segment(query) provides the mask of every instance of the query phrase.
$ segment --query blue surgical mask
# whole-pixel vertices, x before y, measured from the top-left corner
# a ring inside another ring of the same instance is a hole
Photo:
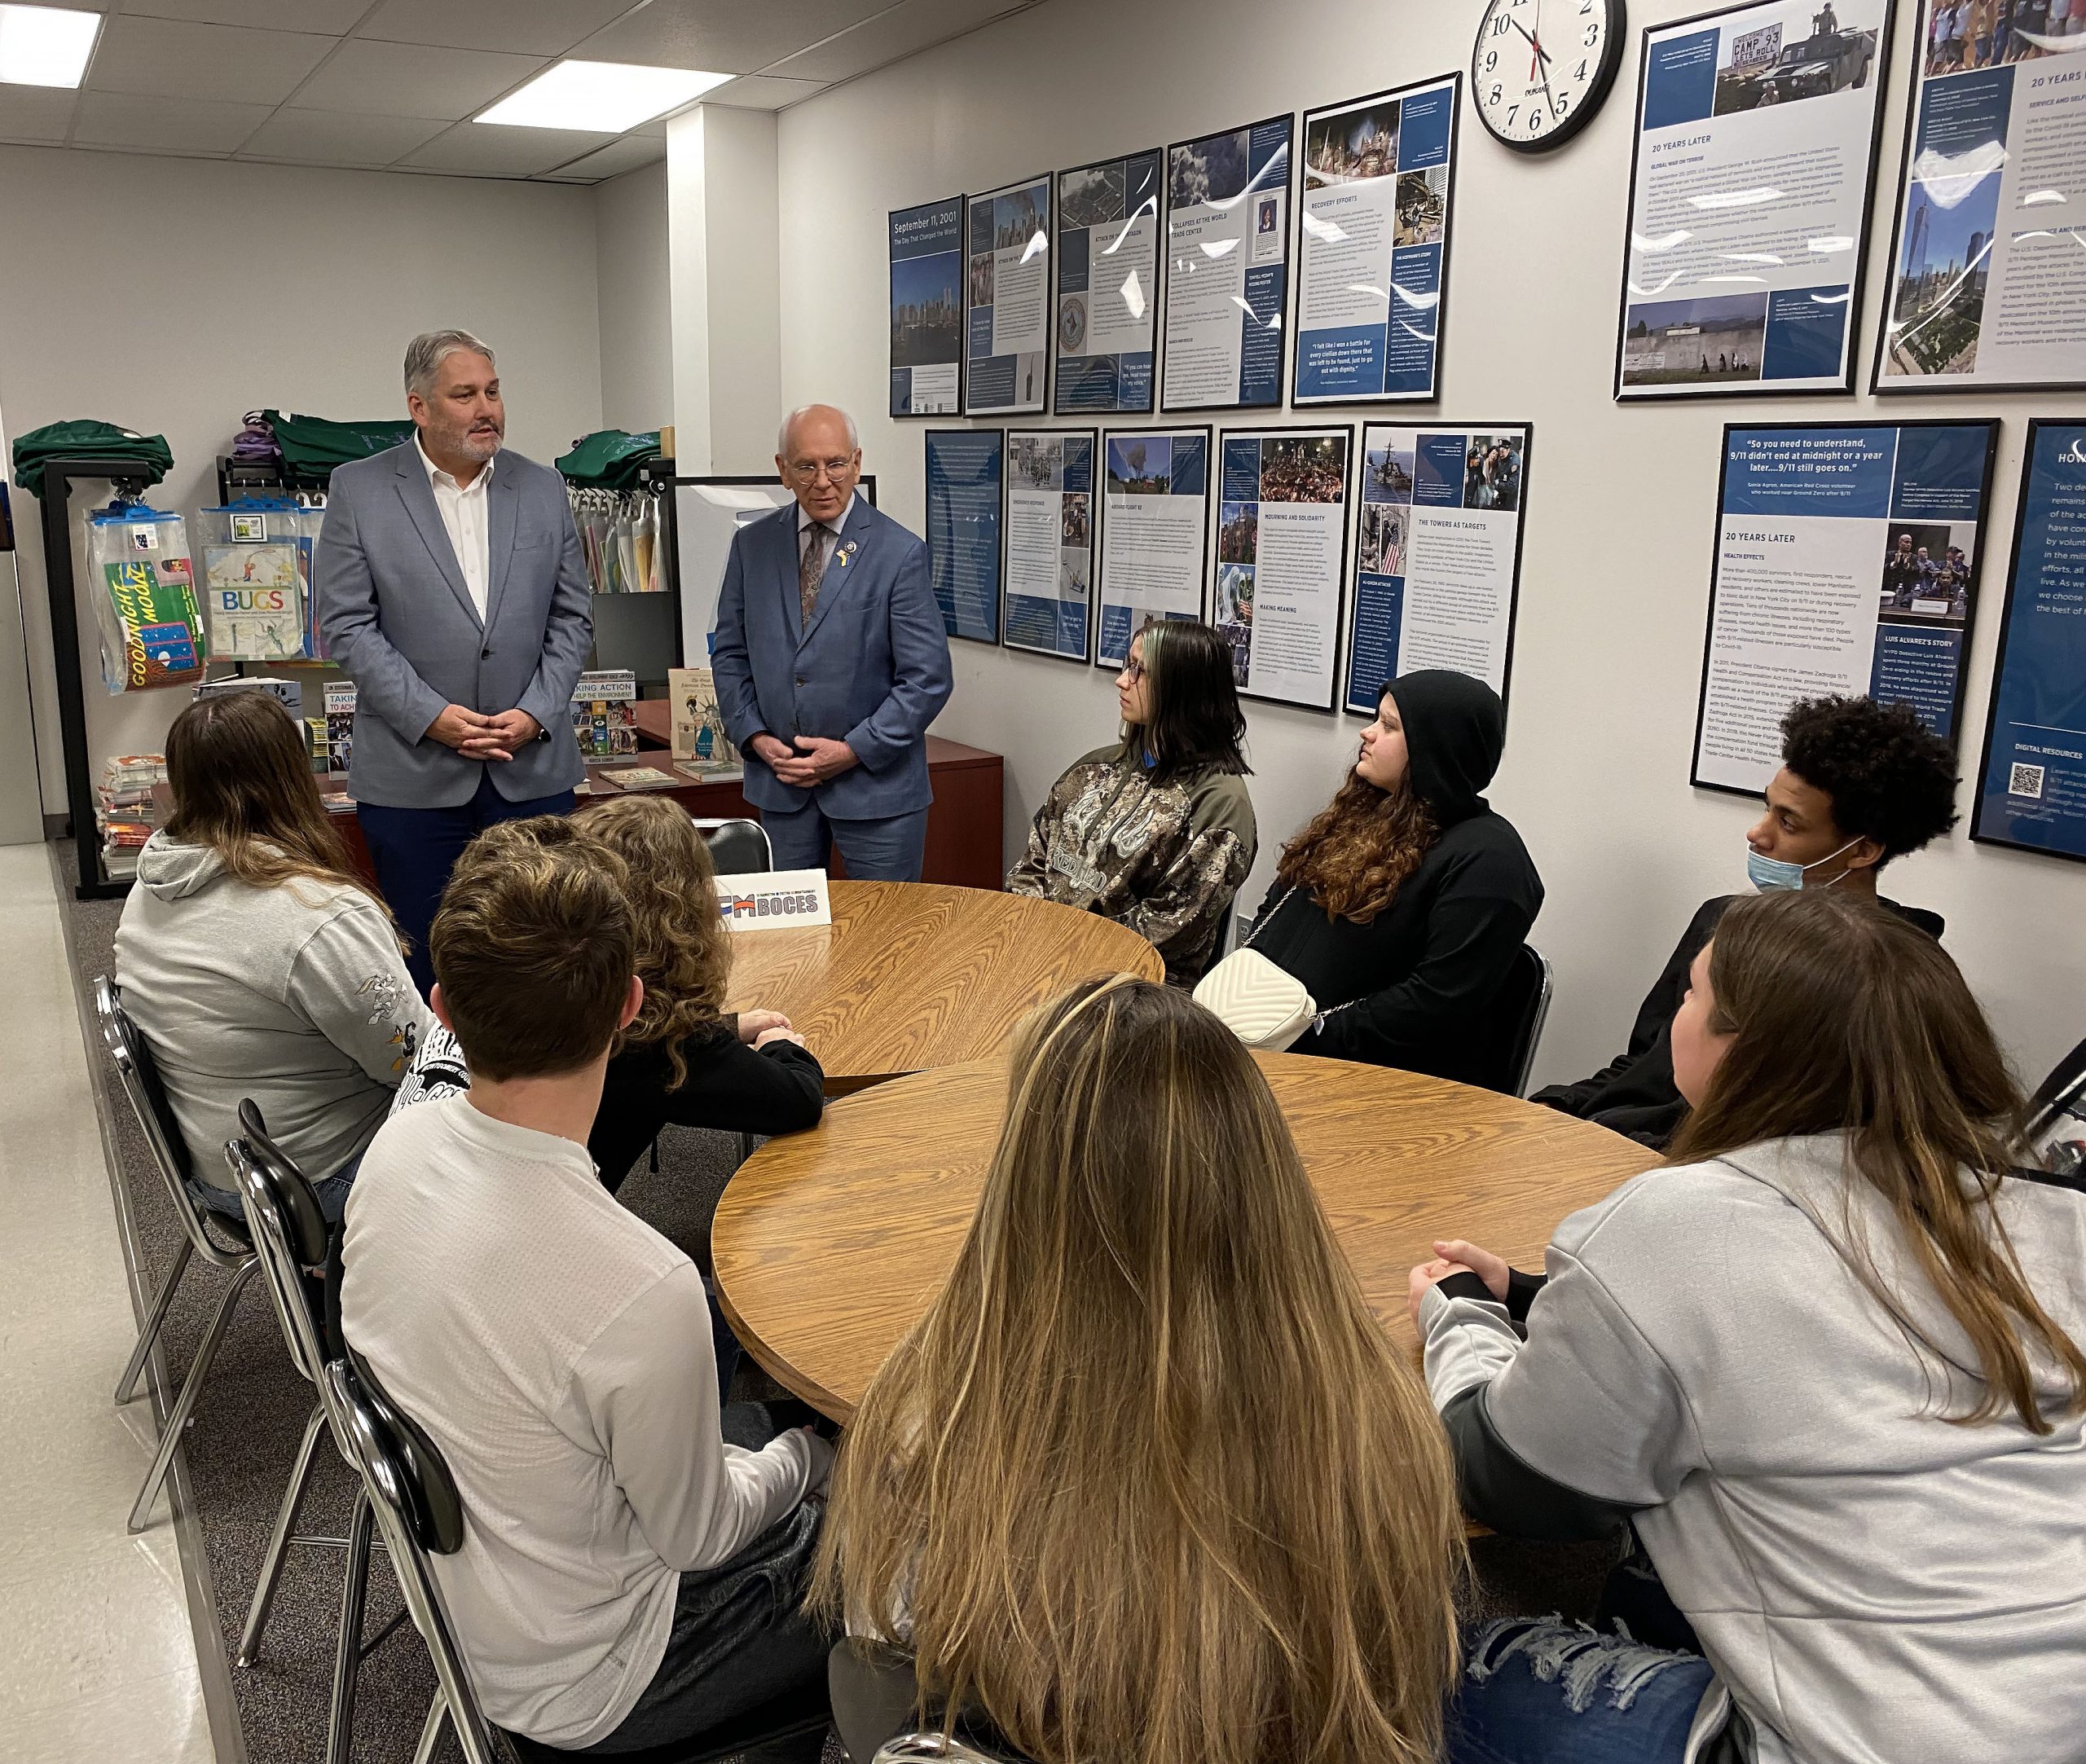
[[[1840,848],[1808,866],[1768,857],[1749,848],[1747,867],[1748,881],[1760,892],[1802,890],[1808,870],[1833,860],[1859,841],[1850,840]]]

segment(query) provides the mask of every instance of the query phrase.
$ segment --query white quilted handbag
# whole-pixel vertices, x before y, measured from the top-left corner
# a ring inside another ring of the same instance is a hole
[[[1300,981],[1254,949],[1243,947],[1222,960],[1194,988],[1193,999],[1220,1018],[1248,1047],[1273,1052],[1285,1050],[1309,1027],[1318,1011],[1314,999]]]

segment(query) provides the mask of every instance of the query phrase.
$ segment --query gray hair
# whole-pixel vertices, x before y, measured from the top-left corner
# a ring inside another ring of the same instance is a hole
[[[816,403],[799,407],[785,416],[778,429],[777,451],[777,455],[787,459],[790,432],[798,421],[814,411],[830,409],[841,417],[851,451],[860,448],[859,433],[854,420],[847,411],[838,407]]]
[[[464,350],[480,354],[497,367],[492,350],[468,330],[449,328],[425,332],[416,337],[407,347],[404,359],[403,376],[406,391],[427,397],[442,362],[451,354]]]

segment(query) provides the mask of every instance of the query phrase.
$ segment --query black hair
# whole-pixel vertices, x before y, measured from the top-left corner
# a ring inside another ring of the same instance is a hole
[[[1242,748],[1247,724],[1238,696],[1233,654],[1229,643],[1212,627],[1194,621],[1153,619],[1140,630],[1153,717],[1150,724],[1131,730],[1131,741],[1151,760],[1153,781],[1159,785],[1210,767],[1240,776],[1250,773]]]
[[[1958,818],[1952,804],[1958,776],[1954,754],[1946,741],[1930,730],[1908,703],[1881,704],[1866,696],[1829,696],[1796,702],[1782,719],[1783,762],[1792,772],[1831,798],[1833,822],[1846,836],[1873,839],[1884,848],[1877,869],[1947,833]]]

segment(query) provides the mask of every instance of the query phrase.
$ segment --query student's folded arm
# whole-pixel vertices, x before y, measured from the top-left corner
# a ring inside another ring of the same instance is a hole
[[[395,1089],[401,1083],[421,1041],[435,1021],[409,976],[392,925],[374,903],[356,900],[332,914],[309,937],[290,965],[286,989],[287,1004],[372,1078]]]
[[[1443,1282],[1424,1298],[1419,1316],[1429,1388],[1450,1438],[1465,1511],[1503,1534],[1559,1542],[1605,1536],[1634,1511],[1672,1499],[1687,1475],[1705,1462],[1689,1407],[1675,1375],[1595,1275],[1570,1252],[1553,1245],[1548,1260],[1550,1278],[1529,1306],[1526,1342],[1516,1337],[1505,1306]]]
[[[817,1059],[806,1049],[783,1040],[757,1050],[737,1040],[736,1034],[706,1049],[688,1050],[689,1076],[682,1087],[665,1093],[664,1120],[671,1124],[771,1136],[803,1130],[818,1124],[824,1101],[824,1073]]]
[[[790,1430],[756,1453],[722,1441],[710,1322],[700,1274],[684,1261],[637,1296],[596,1338],[574,1366],[572,1392],[609,1459],[613,1475],[652,1547],[670,1567],[684,1573],[720,1565],[795,1507],[815,1479],[824,1445],[801,1430]]]

